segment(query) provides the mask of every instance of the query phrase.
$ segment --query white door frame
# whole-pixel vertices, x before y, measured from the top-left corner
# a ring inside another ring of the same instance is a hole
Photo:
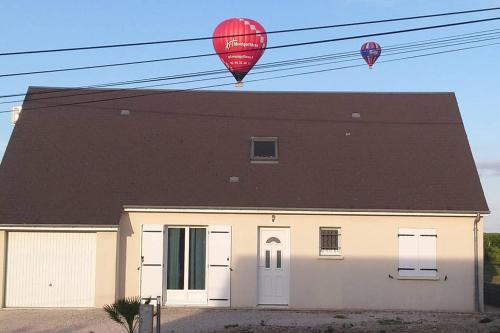
[[[259,227],[258,232],[258,252],[257,263],[258,287],[257,294],[258,305],[274,305],[285,306],[289,305],[290,289],[290,227]],[[273,241],[273,236],[278,239]]]
[[[208,302],[208,241],[208,226],[188,225],[164,225],[164,244],[163,249],[164,263],[163,276],[164,286],[163,294],[164,296],[163,305],[206,305]],[[184,288],[179,290],[173,289],[167,289],[167,278],[168,256],[168,228],[175,229],[185,229],[184,240],[184,280],[183,282]],[[205,289],[188,289],[189,269],[189,240],[190,236],[189,231],[194,228],[195,229],[205,229],[206,240],[205,249]]]

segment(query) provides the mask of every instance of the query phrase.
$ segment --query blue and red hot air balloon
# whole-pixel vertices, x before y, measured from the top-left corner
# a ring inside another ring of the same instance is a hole
[[[382,50],[379,44],[375,42],[365,42],[361,47],[360,52],[362,56],[368,65],[370,70],[380,55]]]
[[[237,81],[237,86],[242,86],[241,82],[246,75],[258,61],[264,52],[267,42],[267,37],[264,28],[257,22],[253,20],[244,18],[232,18],[221,22],[215,29],[213,35],[213,45],[216,52],[219,56],[221,60]]]

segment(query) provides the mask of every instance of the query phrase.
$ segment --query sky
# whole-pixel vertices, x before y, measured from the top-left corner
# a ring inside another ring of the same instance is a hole
[[[430,0],[426,1],[370,0],[307,1],[283,0],[258,0],[241,2],[225,0],[199,1],[107,0],[66,1],[61,0],[31,1],[0,1],[0,52],[134,42],[210,36],[218,23],[226,18],[241,17],[254,19],[263,25],[267,31],[325,25],[491,7],[500,7],[500,1]],[[221,89],[227,90],[290,91],[344,91],[455,92],[479,174],[492,214],[486,219],[485,231],[500,232],[500,65],[497,54],[500,50],[500,44],[490,47],[397,62],[383,63],[384,53],[373,70],[360,67],[284,79],[279,79],[245,84],[244,88],[236,88],[230,85]],[[83,86],[110,82],[225,68],[217,57],[195,59],[103,69],[28,76],[0,77],[0,95],[25,92],[29,86]],[[10,56],[0,57],[0,74],[58,68],[142,60],[213,52],[211,40],[197,42],[80,52]],[[283,34],[268,35],[268,46],[364,34],[500,16],[500,11],[460,16]],[[356,50],[369,38],[266,51],[259,62],[268,62]],[[478,31],[500,28],[500,20],[470,25],[371,38],[385,46]],[[8,113],[0,113],[0,159],[4,153],[13,128]],[[177,89],[200,87],[208,83],[192,83],[163,87]],[[249,74],[247,80],[273,76],[271,74]],[[0,104],[1,112],[23,102]],[[233,80],[229,77],[212,83],[229,83]],[[333,68],[342,64],[307,69]],[[18,97],[0,101],[17,101]],[[361,58],[352,64],[363,63]]]

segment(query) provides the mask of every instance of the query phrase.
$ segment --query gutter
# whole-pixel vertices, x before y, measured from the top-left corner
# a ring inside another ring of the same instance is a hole
[[[336,215],[381,216],[436,216],[459,217],[474,217],[479,213],[468,211],[422,211],[400,210],[362,210],[340,209],[310,208],[292,208],[258,207],[204,207],[182,206],[145,206],[126,205],[122,208],[126,212],[170,213],[204,213],[227,214],[278,214],[301,215]],[[487,215],[490,212],[480,212]]]
[[[105,225],[101,226],[91,225],[68,225],[32,224],[34,225],[22,224],[17,225],[15,224],[0,224],[0,230],[25,230],[48,231],[118,231],[118,225]]]
[[[480,312],[481,308],[480,300],[479,269],[479,257],[478,259],[479,252],[478,245],[479,247],[478,240],[478,224],[481,219],[481,214],[478,212],[474,221],[474,226],[473,230],[474,234],[474,304],[475,312]]]

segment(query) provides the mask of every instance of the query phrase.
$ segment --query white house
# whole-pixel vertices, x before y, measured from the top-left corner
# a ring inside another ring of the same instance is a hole
[[[0,298],[4,307],[97,307],[125,296],[161,297],[164,305],[222,306],[241,307],[271,306],[314,309],[395,309],[471,311],[482,309],[482,243],[483,217],[489,212],[453,93],[412,93],[196,92],[30,88],[0,168]]]

